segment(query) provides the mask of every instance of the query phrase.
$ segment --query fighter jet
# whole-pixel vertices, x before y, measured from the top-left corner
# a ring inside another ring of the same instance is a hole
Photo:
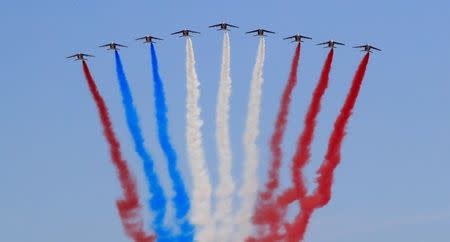
[[[75,59],[74,60],[74,61],[81,60],[86,60],[85,57],[95,57],[92,55],[82,53],[78,53],[71,56],[68,56],[67,59],[73,58],[77,58]]]
[[[329,41],[317,44],[318,45],[328,45],[323,48],[336,48],[335,44],[336,45],[340,45],[344,46],[345,44],[331,40]]]
[[[291,43],[292,42],[303,42],[303,39],[309,39],[311,40],[312,38],[298,34],[288,37],[284,38],[284,40],[292,39]]]
[[[135,39],[138,40],[144,40],[144,43],[155,43],[154,40],[163,40],[163,39],[155,37],[150,35],[146,35],[146,36]]]
[[[229,30],[228,27],[239,28],[238,26],[233,25],[223,22],[222,23],[209,26],[209,28],[213,28],[220,27],[220,28],[216,30],[222,30],[226,31]]]
[[[268,30],[262,29],[257,29],[252,31],[246,32],[246,34],[255,33],[254,37],[255,36],[267,36],[263,33],[270,33],[274,34],[276,33]]]
[[[364,48],[360,51],[362,51],[373,53],[372,52],[371,50],[373,49],[379,51],[381,51],[381,49],[375,47],[368,44],[365,45],[355,46],[352,48]]]
[[[186,37],[191,36],[190,33],[200,34],[200,32],[195,31],[187,29],[185,29],[177,32],[171,33],[171,35],[182,34],[178,37]]]
[[[108,50],[119,50],[118,46],[119,47],[128,47],[124,45],[123,45],[113,42],[103,45],[99,46],[100,47],[108,47]]]

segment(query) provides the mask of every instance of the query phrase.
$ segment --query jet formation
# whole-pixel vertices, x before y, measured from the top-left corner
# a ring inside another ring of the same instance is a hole
[[[225,22],[221,22],[221,23],[208,26],[208,28],[215,28],[219,31],[229,31],[233,28],[239,28],[238,26],[230,24]],[[190,37],[200,33],[200,32],[192,30],[186,28],[176,32],[171,33],[171,35],[177,35],[180,37]],[[271,34],[275,34],[275,32],[261,28],[246,32],[246,34],[255,34],[252,36],[259,36],[261,37],[266,36],[267,33]],[[346,44],[332,40],[316,44],[319,46],[324,46],[324,48],[335,48],[338,46],[344,46]],[[304,39],[311,40],[313,38],[299,34],[296,34],[282,39],[287,40],[291,40],[291,42],[303,42]],[[369,44],[359,45],[352,48],[357,48],[364,52],[372,53],[372,49],[373,50],[381,51],[382,50]],[[138,40],[143,40],[143,43],[155,43],[156,40],[161,41],[164,39],[149,35],[148,35],[135,39]],[[103,48],[107,48],[107,50],[119,50],[119,47],[127,47],[127,46],[113,42],[99,46],[99,47]],[[67,57],[68,59],[74,58],[77,60],[86,60],[86,57],[95,57],[92,55],[82,53],[78,53]]]

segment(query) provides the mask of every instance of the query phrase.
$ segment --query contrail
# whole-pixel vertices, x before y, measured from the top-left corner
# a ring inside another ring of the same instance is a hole
[[[217,205],[215,208],[214,218],[216,223],[217,229],[216,241],[221,242],[229,242],[233,229],[232,203],[235,186],[231,172],[232,166],[232,152],[230,143],[229,124],[229,106],[232,82],[230,75],[230,41],[228,32],[226,30],[224,33],[222,63],[221,76],[218,97],[217,97],[216,120],[216,136],[217,148],[219,156],[219,183],[216,192]]]
[[[92,77],[86,62],[83,59],[83,70],[92,96],[96,104],[103,128],[103,132],[109,146],[110,155],[117,172],[120,184],[122,188],[124,198],[116,201],[116,205],[118,209],[122,224],[126,234],[136,242],[152,242],[155,240],[155,236],[147,235],[144,229],[144,224],[141,212],[141,206],[139,202],[139,197],[135,180],[128,167],[127,162],[123,159],[120,147],[120,144],[114,132],[108,110],[103,98],[99,92],[93,78]]]
[[[151,59],[153,75],[155,104],[159,143],[168,161],[168,171],[173,183],[172,185],[175,195],[172,199],[175,207],[177,223],[180,225],[181,235],[177,237],[177,241],[193,241],[194,232],[194,228],[187,218],[190,208],[190,201],[182,178],[177,166],[177,155],[171,143],[168,131],[167,104],[164,89],[164,84],[159,73],[158,61],[155,48],[152,42],[150,46]]]
[[[259,121],[262,90],[263,78],[263,67],[265,55],[265,41],[263,37],[261,37],[259,43],[257,56],[252,78],[248,106],[248,112],[244,136],[245,158],[243,166],[243,184],[239,192],[240,203],[240,207],[235,217],[235,224],[238,230],[233,241],[239,242],[245,240],[252,232],[252,225],[251,220],[256,201],[258,187],[257,170],[259,162],[258,153],[259,151],[256,142],[259,132]]]
[[[187,148],[193,180],[193,192],[191,221],[197,226],[198,230],[196,236],[195,241],[205,242],[209,242],[213,241],[214,229],[211,213],[211,184],[205,160],[202,139],[201,127],[203,123],[200,117],[200,110],[198,102],[200,94],[199,86],[200,84],[196,74],[194,53],[191,39],[188,36],[186,43],[186,51],[187,91],[187,100],[186,104],[187,112],[186,116],[187,120],[186,134]]]
[[[330,136],[327,150],[323,163],[317,172],[318,174],[316,181],[318,185],[313,194],[300,200],[302,209],[302,213],[297,216],[292,225],[287,227],[287,235],[286,237],[288,242],[295,242],[303,240],[309,221],[313,211],[328,204],[331,198],[331,190],[333,183],[334,171],[341,161],[341,151],[342,143],[346,134],[345,130],[350,117],[351,117],[364,77],[369,59],[369,53],[367,53],[362,60],[356,72],[349,92],[342,108],[335,122],[333,131]]]
[[[123,68],[119,53],[115,51],[116,70],[122,97],[123,106],[124,106],[127,124],[134,142],[135,150],[143,162],[144,170],[149,188],[150,196],[149,204],[151,209],[155,216],[154,217],[152,223],[159,240],[172,240],[172,235],[169,229],[164,224],[164,219],[166,211],[166,199],[158,178],[154,169],[154,162],[144,145],[144,140],[140,126],[137,112],[133,102],[132,95]]]
[[[297,71],[300,57],[301,43],[299,42],[296,47],[292,61],[288,80],[284,89],[282,97],[280,101],[280,105],[273,132],[270,142],[271,154],[272,155],[268,174],[268,181],[265,185],[265,190],[259,193],[258,201],[256,209],[254,213],[253,221],[258,227],[257,237],[263,236],[265,231],[264,226],[269,224],[272,234],[277,231],[274,225],[281,220],[280,214],[277,214],[273,199],[274,193],[279,186],[279,173],[283,156],[281,145],[284,137],[287,121],[290,109],[291,99],[292,93],[297,83]]]

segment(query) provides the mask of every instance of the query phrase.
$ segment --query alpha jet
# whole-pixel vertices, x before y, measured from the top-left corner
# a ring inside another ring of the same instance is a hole
[[[219,27],[220,28],[216,30],[219,30],[227,31],[229,30],[228,27],[236,28],[240,28],[239,27],[234,25],[223,22],[222,23],[209,26],[209,28],[215,28]]]
[[[276,33],[268,30],[262,29],[257,29],[252,31],[246,32],[246,34],[255,33],[254,37],[255,36],[266,36],[265,33],[269,33],[274,34]]]
[[[316,44],[319,45],[327,45],[323,48],[336,48],[336,45],[339,45],[344,46],[345,44],[335,41],[331,40],[329,41],[327,41],[322,43]]]
[[[154,39],[155,40],[163,40],[163,39],[149,35],[148,35],[135,39],[138,40],[144,40],[143,44],[144,43],[155,43]]]
[[[288,37],[284,38],[284,40],[292,39],[291,43],[292,42],[303,42],[303,39],[307,39],[311,40],[313,38],[305,36],[298,34]]]
[[[362,50],[364,52],[372,53],[372,49],[379,51],[381,51],[381,49],[375,47],[368,44],[365,45],[355,46],[352,48],[362,48],[361,52]]]
[[[178,37],[187,37],[191,36],[191,32],[193,34],[200,34],[200,32],[195,31],[187,29],[182,30],[177,32],[171,33],[171,35],[182,34]]]
[[[92,55],[82,53],[78,53],[76,54],[67,57],[68,59],[75,58],[74,61],[81,60],[86,60],[85,56],[86,57],[95,57]]]
[[[119,50],[118,46],[119,47],[128,47],[124,45],[123,45],[113,42],[103,45],[99,46],[100,47],[107,47],[107,50]]]

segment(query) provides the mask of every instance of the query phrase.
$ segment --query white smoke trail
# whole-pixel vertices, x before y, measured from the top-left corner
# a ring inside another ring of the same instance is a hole
[[[250,91],[248,107],[248,114],[244,136],[245,158],[243,166],[243,184],[239,192],[240,201],[241,205],[235,216],[235,224],[237,227],[237,232],[233,241],[238,242],[244,241],[253,232],[251,220],[255,206],[258,188],[258,181],[256,171],[259,163],[258,154],[259,150],[256,144],[256,140],[259,133],[259,122],[261,99],[263,79],[263,67],[265,55],[265,41],[262,36],[260,39],[256,61],[253,72]]]
[[[232,81],[230,75],[230,42],[228,32],[224,33],[222,62],[220,83],[217,101],[216,116],[216,139],[219,158],[219,168],[218,172],[219,176],[219,183],[216,192],[217,205],[215,209],[214,217],[217,230],[216,241],[221,242],[229,242],[233,229],[232,203],[235,186],[231,173],[232,165],[232,153],[230,144],[229,123],[229,106]]]
[[[208,171],[206,166],[202,141],[201,127],[203,122],[200,117],[200,110],[198,102],[200,94],[199,86],[200,84],[196,74],[194,53],[191,39],[188,36],[186,44],[186,56],[187,86],[187,112],[186,116],[187,120],[186,129],[187,148],[193,180],[193,188],[192,209],[191,220],[197,227],[197,231],[195,241],[204,242],[211,242],[214,235],[214,228],[211,217],[211,186]]]

